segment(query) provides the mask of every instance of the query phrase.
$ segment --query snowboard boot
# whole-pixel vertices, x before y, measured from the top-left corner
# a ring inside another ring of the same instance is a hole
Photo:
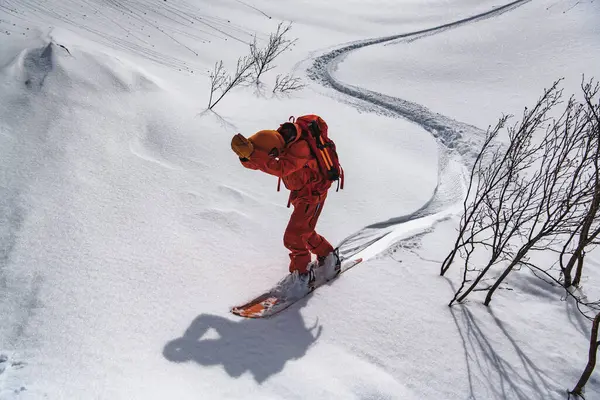
[[[313,291],[316,278],[314,269],[312,264],[308,264],[308,271],[305,273],[299,273],[298,276],[299,280],[303,283],[305,283],[307,287],[311,290]]]
[[[341,261],[339,255],[339,249],[336,248],[335,250],[324,257],[318,257],[317,260],[318,264],[318,268],[321,269],[322,273],[327,281],[328,281],[336,277],[341,271]]]
[[[314,290],[316,279],[315,272],[310,263],[305,273],[301,273],[297,270],[293,271],[278,283],[276,291],[284,298],[300,298]]]

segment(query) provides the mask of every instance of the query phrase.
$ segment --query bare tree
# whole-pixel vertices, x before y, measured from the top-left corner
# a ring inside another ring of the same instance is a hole
[[[275,33],[270,34],[268,42],[264,48],[260,47],[255,36],[253,43],[250,44],[250,56],[253,61],[253,65],[254,69],[252,78],[256,84],[258,84],[262,75],[275,67],[273,63],[276,58],[285,51],[289,49],[296,41],[297,39],[290,40],[286,36],[291,29],[292,25],[291,23],[286,25],[280,22]]]
[[[295,91],[300,90],[306,86],[301,79],[288,74],[283,76],[281,75],[277,75],[275,83],[273,88],[272,93],[278,93],[287,94]]]
[[[248,83],[252,74],[251,69],[254,64],[253,58],[248,56],[238,58],[236,69],[233,73],[228,74],[223,65],[222,61],[216,62],[214,69],[210,74],[211,84],[211,90],[207,109],[212,110],[230,90],[237,86],[243,85],[244,83]],[[212,101],[215,96],[216,100]]]
[[[213,97],[216,92],[221,91],[226,84],[227,79],[227,75],[223,65],[223,61],[218,61],[220,62],[216,62],[213,70],[209,76],[211,80],[211,84],[210,95],[207,109],[212,109],[213,105],[212,103]]]
[[[509,116],[503,116],[494,128],[488,128],[485,139],[472,167],[466,195],[463,202],[463,213],[459,224],[458,235],[453,248],[444,260],[441,266],[440,275],[443,276],[447,271],[453,262],[458,252],[472,243],[477,233],[473,224],[482,219],[479,214],[482,210],[482,207],[486,192],[493,190],[497,182],[495,179],[487,180],[485,178],[491,178],[484,174],[486,166],[493,151],[493,142],[496,138],[500,130],[505,124]]]
[[[463,204],[463,212],[454,246],[442,264],[440,272],[444,276],[458,254],[463,260],[462,282],[449,305],[464,301],[472,293],[478,291],[486,292],[484,304],[488,306],[497,290],[506,287],[506,280],[512,271],[526,266],[539,278],[555,286],[565,286],[566,299],[572,300],[580,313],[593,322],[588,363],[578,383],[568,396],[583,397],[583,389],[593,372],[600,343],[598,336],[600,325],[600,301],[589,302],[582,291],[574,289],[581,280],[585,254],[593,246],[600,244],[600,100],[600,84],[583,80],[582,85],[584,101],[577,101],[574,96],[563,102],[558,80],[546,90],[532,109],[525,109],[521,121],[507,129],[507,145],[500,146],[495,143],[507,120],[503,116],[494,129],[489,129],[481,149],[471,170],[467,197]],[[552,265],[536,265],[534,254],[539,251],[559,255]],[[484,264],[475,264],[473,260],[482,254],[486,256]],[[553,119],[557,109],[563,111]]]
[[[531,148],[531,138],[540,124],[544,122],[548,111],[560,100],[560,93],[557,89],[558,81],[550,88],[546,90],[533,109],[525,109],[521,123],[509,129],[509,144],[505,147],[500,147],[494,143],[500,131],[505,125],[510,116],[503,116],[492,130],[488,129],[487,135],[472,167],[467,193],[463,205],[463,213],[459,229],[459,234],[453,248],[442,264],[440,274],[444,275],[450,266],[459,250],[488,228],[495,225],[497,232],[501,232],[497,217],[495,223],[491,221],[484,223],[486,217],[495,207],[494,202],[502,203],[514,182],[514,177],[522,173],[530,164],[531,154],[536,152],[538,148]],[[479,243],[486,245],[484,241]]]
[[[529,254],[536,251],[554,251],[558,242],[574,243],[575,232],[583,232],[586,245],[597,238],[595,223],[599,197],[596,189],[598,164],[597,108],[589,111],[589,107],[570,98],[563,113],[557,119],[550,119],[547,115],[556,106],[563,102],[558,80],[538,101],[534,108],[525,110],[521,122],[508,129],[509,146],[492,151],[490,140],[486,140],[473,168],[469,190],[474,189],[472,198],[464,203],[465,213],[461,219],[458,238],[453,249],[443,263],[441,273],[445,273],[456,254],[460,252],[464,260],[463,281],[450,304],[463,301],[473,291],[487,291],[484,304],[489,305],[495,292],[514,269],[522,265],[535,269],[540,269],[529,261]],[[473,268],[469,263],[475,251],[486,251],[489,255],[487,263],[481,268]],[[501,264],[506,264],[499,276],[488,278],[488,273]],[[480,283],[492,279],[494,284],[480,288]],[[571,247],[565,244],[561,256]],[[582,252],[572,253],[580,260]],[[477,177],[475,185],[472,178],[476,173]],[[596,94],[592,89],[588,94]]]
[[[588,126],[583,116],[583,106],[572,98],[568,102],[564,112],[559,119],[553,121],[546,133],[543,142],[543,151],[534,178],[527,182],[528,186],[539,187],[539,194],[534,209],[526,226],[526,233],[521,235],[522,242],[513,258],[488,292],[484,304],[489,304],[495,291],[515,266],[522,264],[529,252],[538,250],[547,251],[563,237],[576,229],[584,215],[584,211],[590,199],[590,180],[587,171],[591,162],[589,144],[594,140],[589,134]]]
[[[588,362],[580,379],[576,385],[574,389],[569,392],[569,399],[573,394],[575,397],[579,397],[583,398],[584,387],[591,376],[596,364],[597,352],[600,342],[598,339],[598,332],[600,324],[600,313],[598,313],[594,319],[593,322],[590,340],[590,344],[588,358]]]
[[[291,40],[286,37],[291,28],[291,24],[285,25],[280,22],[275,33],[270,34],[268,42],[264,48],[259,47],[256,37],[250,45],[250,55],[238,58],[236,69],[233,73],[228,73],[225,68],[222,61],[216,62],[213,70],[209,74],[211,82],[209,99],[207,109],[212,110],[223,98],[228,93],[234,88],[248,83],[253,80],[259,86],[261,76],[275,67],[273,64],[274,60],[296,42],[297,39]],[[273,92],[274,93],[287,93],[300,89],[304,86],[299,78],[296,78],[290,75],[282,76],[278,75]]]
[[[461,251],[464,259],[463,281],[449,305],[466,298],[486,276],[493,266],[508,259],[512,254],[512,241],[523,229],[524,225],[534,217],[535,205],[539,199],[539,179],[533,179],[538,185],[532,185],[527,181],[530,177],[529,171],[534,163],[539,161],[542,144],[534,142],[532,138],[547,119],[547,112],[560,101],[561,93],[557,88],[558,81],[551,88],[546,90],[533,109],[525,109],[521,122],[508,129],[509,144],[504,147],[493,147],[490,142],[498,135],[498,131],[506,121],[506,117],[502,118],[486,140],[472,171],[471,182],[473,182],[473,174],[477,172],[476,184],[471,183],[469,188],[474,187],[474,194],[465,208],[469,213],[462,217],[459,235],[462,244],[458,240],[442,266],[442,274],[447,270],[457,251]],[[487,265],[480,269],[470,268],[470,258],[477,248],[482,248],[490,253]],[[473,281],[468,277],[473,271],[478,273]],[[469,249],[462,252],[467,244]],[[463,292],[468,282],[470,286]]]
[[[586,109],[583,116],[588,132],[587,152],[585,156],[591,160],[589,171],[591,178],[591,183],[589,187],[590,195],[587,211],[576,228],[571,234],[562,249],[560,260],[563,277],[563,284],[566,289],[572,286],[579,286],[581,280],[586,249],[592,246],[600,234],[600,102],[596,99],[600,89],[600,85],[591,81],[585,83],[585,79],[582,84]],[[577,241],[566,265],[563,264],[563,258],[577,236]],[[573,270],[577,263],[576,273],[573,279]]]

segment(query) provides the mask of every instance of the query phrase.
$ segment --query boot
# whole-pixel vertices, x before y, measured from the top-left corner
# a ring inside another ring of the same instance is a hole
[[[318,257],[317,259],[318,267],[326,280],[328,281],[336,277],[341,271],[341,261],[339,255],[339,249],[336,248],[335,250],[324,257]]]
[[[281,295],[288,298],[300,298],[314,290],[316,278],[312,263],[308,265],[308,270],[304,273],[300,273],[296,270],[292,272],[279,282],[277,286],[276,291]]]

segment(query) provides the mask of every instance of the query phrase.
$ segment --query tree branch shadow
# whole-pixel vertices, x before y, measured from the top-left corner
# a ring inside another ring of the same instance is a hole
[[[569,321],[575,328],[580,333],[587,339],[589,337],[591,328],[591,321],[584,316],[580,311],[577,304],[576,300],[569,296],[565,300],[565,305],[567,316]]]
[[[209,109],[207,109],[197,114],[197,116],[201,118],[209,116],[213,116],[217,122],[221,125],[222,128],[230,130],[237,131],[237,129],[236,125],[230,122],[214,111]]]
[[[210,366],[221,365],[231,377],[237,378],[249,371],[259,385],[272,376],[282,371],[288,361],[299,359],[305,355],[307,351],[323,332],[317,320],[313,326],[307,328],[300,313],[300,308],[307,303],[303,301],[273,318],[263,319],[231,319],[216,315],[202,314],[194,319],[181,337],[170,341],[164,346],[163,355],[169,361],[179,363],[192,361],[202,366]]]
[[[491,310],[488,311],[496,325],[497,331],[502,334],[500,337],[508,340],[520,362],[516,363],[495,350],[493,341],[499,337],[492,337],[489,332],[484,332],[479,325],[478,321],[467,307],[463,305],[456,305],[449,308],[463,343],[467,372],[469,376],[470,399],[475,400],[479,398],[485,400],[515,398],[521,400],[546,400],[556,395],[555,384],[524,352],[506,329],[501,321],[495,316]],[[481,397],[477,397],[474,381],[480,386],[487,388],[487,393]]]

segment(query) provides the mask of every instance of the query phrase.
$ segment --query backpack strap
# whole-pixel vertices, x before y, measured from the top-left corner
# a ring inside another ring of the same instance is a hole
[[[337,193],[341,188],[343,191],[344,187],[344,173],[343,169],[341,165],[339,165],[340,171],[340,176],[338,181],[338,185],[336,191]]]

